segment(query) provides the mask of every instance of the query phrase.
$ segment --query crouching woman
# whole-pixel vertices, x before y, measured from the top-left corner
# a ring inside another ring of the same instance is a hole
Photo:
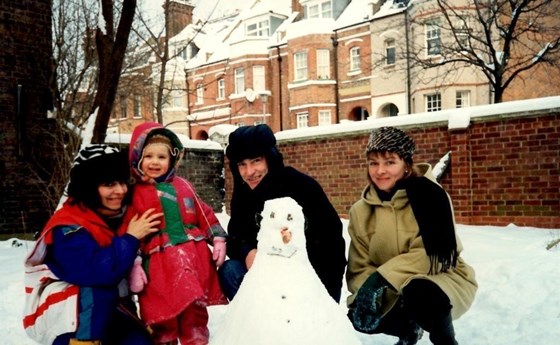
[[[349,308],[348,315],[356,330],[365,333],[382,333],[397,336],[399,345],[416,344],[424,330],[428,332],[431,343],[438,345],[457,345],[452,321],[467,311],[473,302],[477,288],[474,270],[459,256],[463,246],[456,235],[452,206],[447,194],[434,178],[428,163],[413,165],[414,141],[401,130],[391,127],[380,127],[371,133],[366,149],[369,185],[365,188],[360,199],[351,207],[348,229],[351,240],[347,273],[348,288],[351,293],[347,301]]]

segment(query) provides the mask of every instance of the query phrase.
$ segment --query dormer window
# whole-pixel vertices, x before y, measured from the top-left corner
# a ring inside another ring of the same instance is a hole
[[[191,43],[181,48],[175,53],[184,59],[184,60],[188,60],[193,58],[197,54],[199,50],[198,47]]]
[[[315,0],[308,3],[304,5],[305,13],[306,18],[333,18],[332,0]]]
[[[246,25],[246,36],[270,37],[270,23],[267,17],[267,19],[266,19],[253,22]]]

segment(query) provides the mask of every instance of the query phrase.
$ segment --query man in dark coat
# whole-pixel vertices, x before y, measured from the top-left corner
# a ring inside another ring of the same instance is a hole
[[[342,236],[342,224],[338,215],[318,182],[311,177],[289,166],[284,166],[282,154],[278,151],[274,134],[267,125],[240,127],[230,134],[226,153],[234,181],[234,186],[231,204],[231,216],[228,226],[228,241],[227,254],[230,259],[218,271],[224,293],[231,300],[235,295],[245,275],[252,265],[257,248],[257,234],[259,230],[258,216],[267,200],[283,197],[291,197],[301,205],[307,222],[305,230],[309,260],[332,298],[338,303],[341,296],[342,281],[346,262],[344,240]]]

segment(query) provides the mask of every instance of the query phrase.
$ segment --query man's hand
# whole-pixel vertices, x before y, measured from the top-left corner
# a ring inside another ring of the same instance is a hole
[[[245,262],[248,270],[250,269],[254,262],[257,251],[257,249],[252,249],[247,255],[245,259]]]

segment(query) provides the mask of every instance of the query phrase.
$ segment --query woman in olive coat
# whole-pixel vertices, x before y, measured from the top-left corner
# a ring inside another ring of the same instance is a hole
[[[391,127],[381,127],[372,132],[366,149],[369,185],[365,188],[360,199],[351,207],[348,230],[351,239],[346,279],[351,296],[348,297],[349,317],[357,330],[366,333],[384,333],[399,336],[399,344],[415,344],[422,335],[422,330],[428,331],[431,342],[440,345],[457,344],[452,321],[465,313],[473,303],[477,287],[474,270],[459,256],[463,246],[456,234],[451,202],[447,194],[435,180],[429,164],[413,164],[412,158],[415,148],[414,141],[401,130]]]

